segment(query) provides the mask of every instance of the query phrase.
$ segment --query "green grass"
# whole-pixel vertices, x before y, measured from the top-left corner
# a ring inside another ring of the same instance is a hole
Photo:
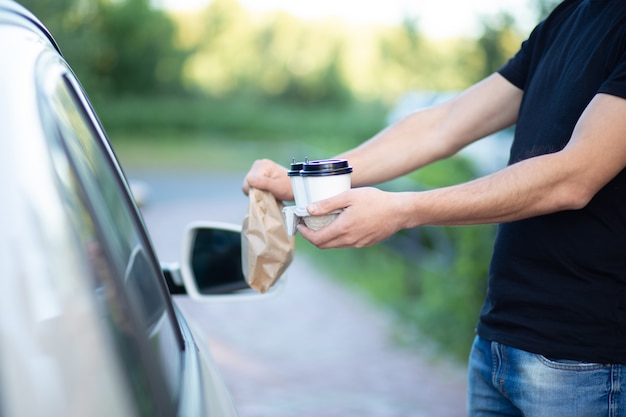
[[[159,163],[174,169],[247,170],[255,159],[270,158],[287,166],[293,157],[300,160],[305,157],[313,159],[327,158],[352,147],[372,136],[384,126],[387,109],[379,103],[355,103],[348,105],[309,105],[271,101],[262,101],[258,98],[239,97],[228,99],[218,99],[207,97],[164,97],[152,99],[132,97],[100,100],[94,104],[123,165],[144,167]]]
[[[135,168],[158,168],[168,171],[209,171],[232,172],[246,172],[251,166],[253,161],[259,158],[268,158],[276,160],[284,165],[288,165],[292,157],[298,157],[304,152],[301,146],[292,146],[286,142],[240,141],[212,135],[190,134],[164,134],[154,135],[114,133],[109,135],[117,155],[123,166]]]

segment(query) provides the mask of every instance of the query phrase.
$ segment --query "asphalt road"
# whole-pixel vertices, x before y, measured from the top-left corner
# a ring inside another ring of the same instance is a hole
[[[426,350],[400,347],[394,344],[391,335],[395,328],[394,320],[384,312],[373,307],[362,297],[337,284],[332,277],[322,274],[311,261],[298,254],[297,249],[295,260],[287,272],[287,284],[284,292],[273,298],[232,303],[198,304],[183,297],[176,300],[179,306],[199,323],[205,332],[212,351],[242,417],[457,417],[465,415],[465,370],[463,366],[433,360]],[[140,181],[147,193],[143,214],[159,256],[165,261],[177,261],[185,224],[195,220],[216,220],[241,224],[247,208],[247,198],[239,191],[243,174],[161,174],[146,172],[130,172],[129,178]]]

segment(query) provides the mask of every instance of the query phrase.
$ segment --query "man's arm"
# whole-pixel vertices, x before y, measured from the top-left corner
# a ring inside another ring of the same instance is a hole
[[[316,232],[304,228],[300,229],[302,235],[320,248],[372,245],[401,229],[424,225],[450,225],[479,224],[511,221],[563,210],[573,210],[583,208],[599,190],[626,167],[626,99],[599,93],[591,102],[579,120],[567,146],[559,152],[539,156],[517,163],[491,175],[460,185],[423,192],[389,193],[369,188],[351,190],[336,197],[310,206],[308,211],[316,215],[324,214],[339,208],[345,208],[344,212],[330,225]]]
[[[470,143],[515,123],[523,92],[498,74],[494,74],[447,102],[428,109],[416,112],[384,130],[360,146],[336,157],[347,159],[353,167],[352,182],[354,187],[379,183],[398,177],[430,163],[449,156]],[[270,160],[259,160],[254,163],[243,182],[243,191],[247,194],[249,187],[254,187],[272,192],[280,200],[293,200],[292,192],[285,168]]]
[[[414,113],[385,129],[368,141],[356,148],[337,157],[347,159],[353,167],[352,183],[355,187],[380,183],[406,174],[438,160],[451,156],[470,143],[514,124],[517,118],[523,92],[496,73],[470,88],[449,101]]]

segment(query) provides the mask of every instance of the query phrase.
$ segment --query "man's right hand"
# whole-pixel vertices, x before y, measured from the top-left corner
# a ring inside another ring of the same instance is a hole
[[[289,177],[288,177],[286,168],[268,159],[263,159],[255,161],[246,176],[241,187],[243,191],[247,196],[250,188],[251,187],[271,192],[278,200],[285,201],[293,201],[294,197]]]

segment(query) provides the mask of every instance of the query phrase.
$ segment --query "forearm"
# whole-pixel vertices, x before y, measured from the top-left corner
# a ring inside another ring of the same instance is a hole
[[[412,227],[425,224],[442,225],[452,225],[506,222],[566,210],[582,209],[596,194],[603,187],[626,166],[626,120],[623,116],[626,111],[626,99],[599,93],[591,102],[581,117],[567,146],[559,152],[539,156],[519,162],[491,175],[465,184],[419,193],[409,193],[401,198],[405,200],[399,207],[404,207],[402,227]]]
[[[515,122],[523,93],[498,74],[494,74],[480,83],[447,102],[412,114],[384,130],[374,137],[360,146],[338,156],[349,160],[354,169],[353,176],[353,186],[361,186],[377,184],[406,174],[438,160],[451,156],[468,144],[511,125]]]
[[[337,157],[347,159],[353,167],[352,182],[354,187],[376,184],[396,178],[449,155],[444,146],[444,141],[440,138],[440,134],[435,127],[443,112],[441,108],[431,108],[413,114],[385,129],[369,140],[356,148],[341,154]]]
[[[463,184],[423,192],[407,193],[400,197],[404,202],[398,206],[402,209],[403,229],[423,225],[458,225],[481,224],[507,222],[560,211],[581,208],[588,202],[591,195],[576,184],[577,179],[574,164],[564,162],[568,159],[559,154],[549,154],[523,161],[491,175]]]
[[[551,154],[533,158],[511,166],[497,173],[464,184],[421,192],[385,192],[373,187],[362,187],[310,205],[308,209],[311,215],[322,215],[344,207],[343,213],[330,225],[318,231],[311,231],[304,227],[298,228],[304,237],[320,248],[369,246],[386,238],[400,230],[426,225],[462,225],[506,222],[584,206],[590,197],[593,187],[579,187],[581,176],[574,175],[577,161],[561,154]]]

